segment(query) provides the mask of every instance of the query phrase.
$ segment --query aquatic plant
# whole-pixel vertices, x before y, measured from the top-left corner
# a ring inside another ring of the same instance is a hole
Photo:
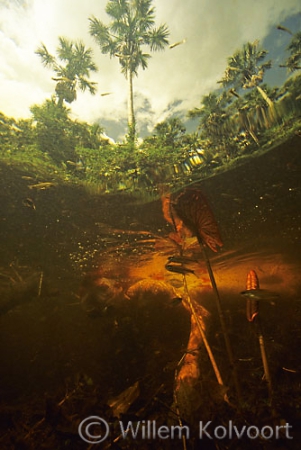
[[[215,358],[205,333],[204,317],[206,319],[209,314],[205,309],[192,300],[189,294],[187,281],[185,273],[183,273],[183,282],[185,294],[185,298],[183,302],[184,307],[186,307],[191,314],[191,330],[187,347],[186,353],[179,363],[180,369],[176,374],[176,381],[175,394],[177,397],[182,388],[186,389],[189,388],[193,389],[195,385],[199,380],[200,373],[198,365],[198,360],[200,343],[203,342],[213,369],[215,375],[218,383],[221,386],[225,386]],[[227,396],[225,394],[225,400],[228,400]]]
[[[257,296],[252,294],[258,290],[259,290],[259,281],[256,272],[252,269],[247,276],[246,289],[243,293],[244,297],[246,297],[246,309],[247,321],[255,323],[256,333],[258,338],[262,361],[264,370],[265,377],[268,387],[270,399],[271,401],[273,392],[272,386],[272,382],[266,352],[264,339],[260,320],[259,311],[259,301]]]
[[[197,239],[202,251],[213,290],[215,294],[217,308],[229,360],[233,374],[235,386],[237,392],[238,400],[240,399],[240,388],[236,372],[235,361],[223,312],[219,293],[209,258],[205,247],[209,247],[212,251],[217,252],[218,248],[223,245],[220,235],[217,223],[209,205],[205,197],[197,186],[185,189],[178,194],[171,196],[169,204],[169,215],[177,231],[179,231],[184,225]],[[182,224],[175,224],[178,219],[182,220]]]
[[[171,203],[172,209],[185,225],[197,238],[203,248],[203,243],[215,252],[223,245],[220,235],[217,223],[207,201],[201,191],[196,187],[193,187],[185,189],[173,199],[173,196],[171,199]]]

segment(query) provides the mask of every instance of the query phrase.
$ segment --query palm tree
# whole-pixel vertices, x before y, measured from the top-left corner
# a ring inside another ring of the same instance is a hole
[[[232,86],[236,89],[249,89],[256,88],[268,105],[269,107],[273,108],[273,103],[264,90],[259,85],[263,80],[264,74],[267,69],[271,68],[271,61],[263,62],[268,52],[265,50],[258,48],[259,41],[254,42],[245,44],[241,50],[236,51],[232,57],[228,58],[228,66],[221,81],[218,82],[226,86]]]
[[[226,108],[230,102],[226,92],[220,95],[214,92],[203,97],[201,101],[201,108],[194,108],[188,112],[188,117],[193,118],[199,117],[200,119],[199,129],[201,129],[206,138],[210,138],[215,145],[224,144],[225,136],[225,130],[229,117]]]
[[[279,91],[278,96],[278,107],[281,111],[284,117],[296,117],[296,115],[300,115],[301,111],[301,101],[300,103],[301,97],[301,73],[293,76],[289,77]]]
[[[177,117],[173,117],[166,120],[162,122],[156,124],[154,130],[156,134],[161,142],[163,146],[169,146],[174,148],[181,143],[181,139],[185,133],[186,129],[181,120]]]
[[[270,128],[275,118],[275,113],[274,108],[269,108],[266,102],[257,90],[252,90],[243,96],[239,96],[232,104],[229,112],[233,112],[231,117],[233,125],[237,127],[237,133],[246,132],[250,135],[258,147],[260,143],[256,133],[262,129]],[[265,84],[264,89],[268,96],[274,100],[277,95],[277,89],[270,90]]]
[[[151,51],[163,50],[168,43],[169,31],[166,24],[162,24],[157,29],[154,22],[155,16],[155,9],[152,5],[152,0],[110,0],[106,6],[106,13],[110,16],[111,20],[110,24],[106,25],[93,16],[89,18],[90,24],[90,33],[99,45],[103,54],[108,54],[112,57],[117,57],[121,66],[121,71],[129,83],[128,106],[128,116],[129,136],[132,143],[135,139],[136,134],[135,123],[135,118],[133,100],[133,76],[138,74],[138,68],[146,69],[151,55],[143,52],[142,46],[148,46]]]
[[[77,87],[84,92],[87,88],[93,96],[96,92],[96,83],[89,80],[90,72],[96,72],[97,68],[92,58],[92,51],[90,48],[86,50],[84,45],[81,41],[73,42],[63,37],[59,37],[59,45],[57,49],[57,58],[49,53],[45,45],[43,42],[36,52],[41,58],[44,66],[53,69],[56,74],[52,79],[57,82],[55,90],[58,100],[57,102],[58,106],[63,107],[63,102],[72,103],[76,98],[76,93]]]

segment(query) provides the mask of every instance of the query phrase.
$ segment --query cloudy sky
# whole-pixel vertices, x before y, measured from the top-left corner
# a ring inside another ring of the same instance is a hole
[[[295,33],[301,29],[301,5],[300,0],[153,0],[156,11],[156,24],[167,23],[170,30],[170,44],[185,39],[185,43],[172,49],[167,48],[164,52],[153,53],[146,71],[141,70],[134,82],[138,129],[151,133],[154,125],[174,114],[181,116],[190,109],[199,105],[202,96],[217,88],[216,82],[222,77],[228,57],[245,43],[257,39],[268,45],[273,57],[277,57],[278,49],[283,49],[289,40],[289,34],[275,30],[275,25],[287,23],[288,18],[297,17],[293,24]],[[89,16],[94,15],[106,23],[109,19],[105,12],[106,0],[0,0],[0,109],[4,114],[18,118],[30,117],[30,105],[42,102],[54,93],[55,82],[51,80],[53,72],[43,67],[35,51],[42,41],[54,55],[59,35],[74,40],[81,39],[87,47],[93,47],[95,61],[100,70],[90,78],[98,83],[98,93],[92,97],[88,92],[78,95],[78,100],[71,105],[72,117],[92,123],[97,121],[106,126],[109,134],[120,138],[124,131],[127,117],[127,82],[120,72],[118,60],[103,54],[89,35]],[[100,96],[105,92],[112,92],[107,96]]]

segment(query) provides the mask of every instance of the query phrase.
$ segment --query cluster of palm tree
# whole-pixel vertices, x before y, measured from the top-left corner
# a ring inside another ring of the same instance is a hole
[[[155,9],[152,5],[152,0],[110,0],[106,6],[106,12],[112,21],[107,26],[94,16],[89,18],[90,26],[90,34],[94,37],[102,52],[118,59],[122,73],[128,81],[128,114],[129,142],[135,142],[136,136],[136,129],[133,94],[133,77],[138,75],[138,68],[146,69],[151,55],[143,50],[146,46],[152,51],[163,50],[168,43],[169,30],[165,23],[155,28]],[[43,42],[36,52],[41,58],[44,65],[54,70],[56,76],[52,78],[56,83],[55,91],[59,108],[63,106],[63,102],[72,103],[76,98],[77,87],[84,92],[87,88],[91,94],[96,94],[96,83],[89,80],[91,72],[95,72],[97,68],[93,60],[92,49],[86,49],[82,42],[73,42],[63,37],[59,37],[59,45],[57,49],[57,58],[49,53]]]
[[[33,120],[17,121],[0,116],[1,147],[14,143],[21,149],[27,144],[35,145],[60,165],[68,159],[75,162],[85,159],[89,162],[89,174],[96,178],[102,174],[108,182],[110,178],[126,186],[139,176],[150,187],[153,181],[171,178],[178,182],[182,172],[190,174],[193,170],[215,165],[238,155],[247,149],[251,150],[266,142],[275,126],[284,125],[286,118],[299,116],[301,111],[300,95],[301,87],[301,75],[290,76],[282,87],[271,89],[264,82],[265,73],[272,67],[272,62],[267,60],[268,52],[260,47],[259,42],[247,43],[228,58],[227,66],[216,90],[201,98],[200,106],[188,111],[188,117],[200,120],[197,131],[188,134],[182,120],[175,116],[155,125],[152,135],[145,138],[137,151],[133,152],[137,147],[137,135],[133,95],[133,78],[138,75],[139,68],[146,69],[151,55],[144,50],[156,51],[164,49],[168,43],[169,30],[166,24],[155,27],[155,11],[151,0],[109,0],[105,10],[111,21],[106,25],[94,16],[89,18],[91,36],[95,39],[103,53],[117,59],[128,82],[128,134],[124,143],[113,147],[103,139],[103,130],[101,126],[70,120],[68,105],[76,100],[78,90],[96,93],[97,86],[89,77],[98,70],[93,59],[93,52],[80,41],[72,41],[60,36],[55,57],[42,42],[36,52],[45,66],[54,71],[55,91],[53,97],[42,104],[31,106]],[[301,49],[301,33],[294,33],[279,24],[278,29],[291,34],[292,38],[287,50],[289,55],[282,65],[291,73],[300,69]],[[163,159],[166,170],[163,175],[158,168],[158,160],[162,164]],[[120,173],[124,173],[124,178],[120,180]],[[94,152],[101,147],[101,152]]]
[[[242,130],[247,133],[255,144],[259,145],[255,122],[269,126],[277,119],[275,108],[276,90],[271,92],[263,84],[264,75],[272,66],[272,62],[266,59],[268,52],[259,46],[259,41],[245,43],[242,49],[236,51],[228,60],[228,65],[222,78],[219,82],[223,88],[203,97],[201,101],[201,107],[188,111],[188,117],[201,119],[199,128],[203,137],[212,141],[213,145],[221,148],[226,146],[231,147],[230,136],[236,134],[236,142]],[[155,9],[152,5],[152,0],[109,0],[105,10],[110,19],[109,24],[105,24],[94,16],[89,17],[89,30],[102,52],[118,60],[123,74],[128,82],[128,142],[135,144],[136,138],[136,123],[134,109],[133,78],[138,75],[138,68],[146,69],[151,55],[145,52],[145,48],[154,51],[163,50],[168,44],[169,31],[166,24],[155,27]],[[76,89],[87,90],[92,94],[96,94],[96,83],[90,80],[90,73],[97,71],[91,48],[86,49],[82,42],[73,42],[60,36],[57,57],[50,54],[43,43],[36,52],[41,58],[43,64],[55,72],[53,79],[56,83],[55,92],[58,107],[64,107],[64,102],[71,103],[76,99]],[[173,147],[181,141],[178,134],[182,136],[185,132],[184,126],[178,118],[173,118],[156,125],[153,135],[157,137],[160,144]],[[292,71],[300,68],[301,33],[294,34],[286,28],[279,25],[278,29],[289,33],[293,36],[288,49],[290,55],[283,65]]]
[[[235,156],[243,144],[259,146],[262,142],[258,137],[271,127],[283,122],[286,107],[287,97],[290,97],[290,111],[300,111],[298,104],[298,90],[300,86],[300,76],[289,78],[282,88],[270,88],[263,83],[266,71],[272,67],[272,61],[266,59],[268,51],[260,48],[258,40],[245,44],[242,49],[238,50],[228,59],[228,63],[223,76],[219,82],[222,88],[201,98],[201,106],[188,111],[189,118],[199,118],[199,126],[200,136],[209,140],[216,149],[223,150],[228,157]],[[290,55],[282,66],[292,71],[299,69],[298,63],[301,57],[301,33],[295,33],[288,48]],[[277,28],[289,31],[282,26]]]
[[[223,92],[217,91],[202,98],[200,108],[195,108],[187,113],[190,118],[199,117],[202,134],[220,146],[229,145],[229,119],[234,117],[237,130],[242,129],[250,135],[252,140],[258,145],[259,141],[250,118],[254,111],[250,114],[256,103],[256,120],[267,125],[276,120],[274,100],[278,96],[276,91],[269,93],[262,83],[266,71],[272,67],[272,61],[266,61],[267,51],[260,48],[259,41],[245,43],[242,49],[236,51],[228,60],[228,65],[220,82],[224,89]],[[147,47],[152,51],[163,50],[168,44],[169,31],[166,24],[155,27],[155,11],[151,0],[109,0],[105,9],[110,19],[109,24],[105,24],[94,16],[89,17],[90,26],[89,30],[103,53],[118,59],[123,74],[128,81],[128,141],[134,143],[136,138],[136,126],[133,95],[133,78],[138,75],[138,68],[146,69],[151,55],[143,50]],[[96,94],[96,83],[90,80],[90,73],[97,71],[91,48],[86,49],[82,42],[73,42],[60,36],[57,57],[50,54],[43,43],[36,52],[41,58],[44,65],[54,70],[56,84],[55,91],[58,106],[62,107],[64,102],[71,103],[76,99],[76,89],[87,90],[92,94]],[[290,55],[282,66],[292,71],[300,69],[301,32],[295,34],[279,24],[278,29],[291,34],[292,39],[287,49]],[[182,125],[165,121],[155,127],[154,134],[159,136],[163,144],[162,136],[165,132],[165,144],[168,145],[172,135],[177,132],[176,128]],[[244,91],[253,92],[249,95],[244,95]],[[259,95],[255,96],[254,89]]]

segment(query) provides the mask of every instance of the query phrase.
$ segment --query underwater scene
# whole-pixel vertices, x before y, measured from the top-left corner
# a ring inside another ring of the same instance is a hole
[[[195,0],[186,5],[178,2],[144,0],[30,1],[13,0],[1,2],[0,42],[3,53],[0,92],[0,362],[0,450],[68,449],[77,450],[105,449],[299,450],[301,442],[301,7],[296,0],[245,3]],[[207,42],[202,39],[201,26],[208,34]],[[221,36],[216,40],[218,26]]]

